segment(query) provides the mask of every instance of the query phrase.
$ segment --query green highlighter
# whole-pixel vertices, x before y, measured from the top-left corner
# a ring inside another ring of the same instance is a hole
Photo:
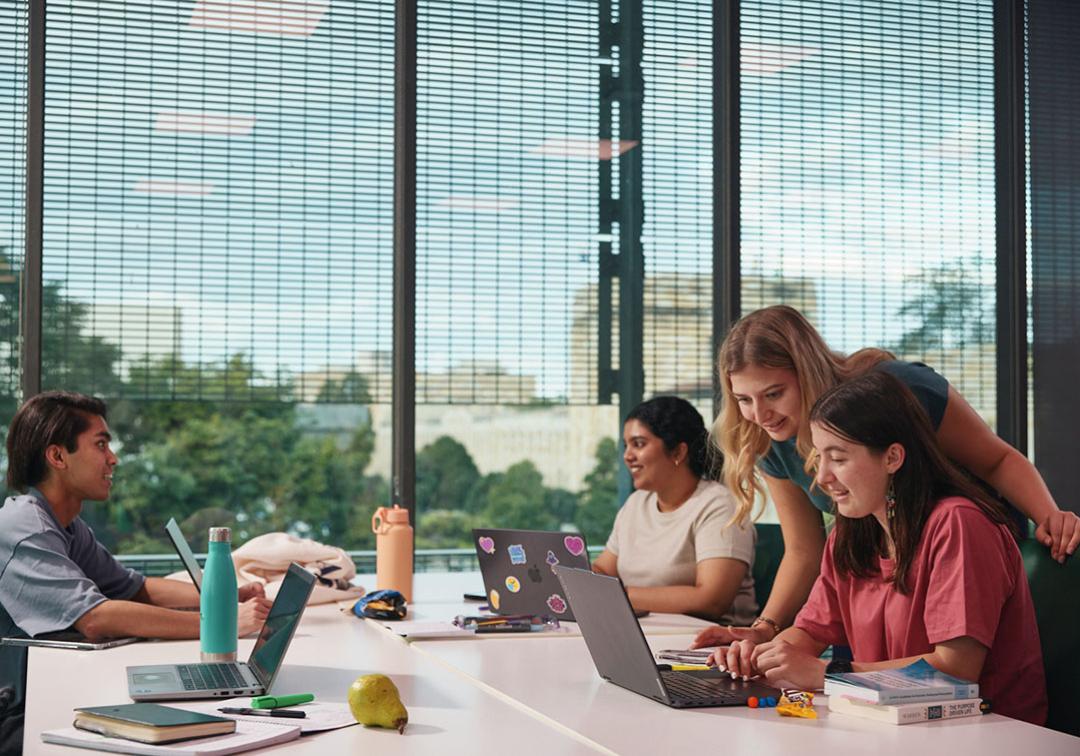
[[[251,707],[255,709],[270,709],[295,705],[309,702],[314,700],[315,696],[309,693],[275,696],[265,696],[253,697],[251,701]]]

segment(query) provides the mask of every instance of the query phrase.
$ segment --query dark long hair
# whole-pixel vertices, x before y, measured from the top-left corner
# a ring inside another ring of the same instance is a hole
[[[637,420],[644,424],[656,436],[661,439],[667,451],[671,452],[681,443],[686,443],[688,448],[687,461],[691,471],[699,478],[710,479],[714,463],[709,459],[707,430],[700,414],[687,400],[674,396],[659,396],[645,401],[635,407],[623,421]],[[720,469],[717,463],[714,469]]]
[[[1009,525],[1004,510],[947,458],[940,448],[926,412],[913,394],[903,382],[888,373],[876,370],[840,384],[821,396],[812,409],[810,419],[851,442],[869,448],[873,453],[882,454],[895,442],[904,448],[905,458],[892,480],[896,501],[894,515],[888,521],[895,552],[895,570],[892,579],[897,590],[908,594],[907,576],[929,515],[941,498],[958,495],[971,500],[994,522]],[[838,573],[867,578],[878,573],[878,557],[886,554],[886,535],[873,517],[847,518],[837,512],[833,555]]]

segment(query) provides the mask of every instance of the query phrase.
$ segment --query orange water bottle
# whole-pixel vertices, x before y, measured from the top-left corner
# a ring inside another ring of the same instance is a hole
[[[413,554],[413,529],[409,523],[409,512],[395,504],[392,508],[384,507],[378,508],[373,515],[372,524],[373,531],[376,535],[376,589],[395,589],[403,594],[407,602],[412,602]]]

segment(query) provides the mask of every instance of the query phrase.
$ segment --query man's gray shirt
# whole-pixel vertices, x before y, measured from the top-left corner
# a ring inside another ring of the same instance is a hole
[[[44,633],[68,629],[89,610],[107,599],[130,599],[139,591],[145,580],[143,576],[123,566],[98,542],[89,526],[78,516],[66,527],[62,527],[39,491],[31,488],[28,494],[8,498],[0,510],[0,636],[31,637]],[[0,687],[15,687],[18,702],[23,698],[26,648],[0,646]]]

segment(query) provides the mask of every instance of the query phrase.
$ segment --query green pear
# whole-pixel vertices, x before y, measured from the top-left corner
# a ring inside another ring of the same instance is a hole
[[[398,689],[392,680],[384,674],[368,674],[357,678],[352,684],[348,692],[348,700],[351,712],[356,720],[363,725],[397,729],[402,735],[408,720],[408,713],[401,701]]]

